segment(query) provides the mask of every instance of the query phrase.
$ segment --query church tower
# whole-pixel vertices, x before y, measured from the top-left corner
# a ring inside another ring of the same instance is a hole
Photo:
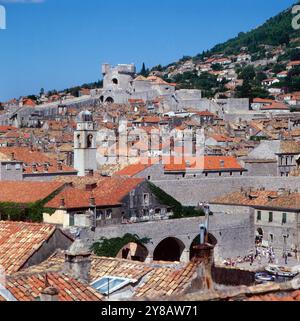
[[[96,135],[95,124],[93,121],[92,113],[88,111],[81,111],[77,117],[77,127],[74,133],[74,167],[78,172],[78,176],[85,176],[88,171],[97,171],[96,152]]]

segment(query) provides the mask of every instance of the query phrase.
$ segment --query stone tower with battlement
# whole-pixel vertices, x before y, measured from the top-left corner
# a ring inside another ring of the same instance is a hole
[[[136,75],[136,68],[134,64],[119,64],[116,66],[112,66],[109,64],[103,64],[102,66],[103,82],[103,89],[106,90],[130,90],[131,86],[131,83]]]

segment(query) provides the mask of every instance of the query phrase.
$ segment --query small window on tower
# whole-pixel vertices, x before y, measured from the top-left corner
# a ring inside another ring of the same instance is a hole
[[[77,136],[78,147],[81,148],[81,143],[80,138],[81,138],[79,133]]]
[[[87,147],[90,148],[92,147],[93,141],[93,135],[89,134],[91,135],[88,135],[87,140]]]
[[[112,80],[113,84],[118,85],[118,79],[114,78]]]

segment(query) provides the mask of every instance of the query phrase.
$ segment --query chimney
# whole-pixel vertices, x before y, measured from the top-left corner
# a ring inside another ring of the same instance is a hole
[[[44,171],[47,172],[48,172],[48,164],[44,164]]]
[[[196,271],[196,277],[191,281],[191,285],[187,292],[195,292],[201,290],[208,290],[213,289],[214,285],[213,286],[212,270],[214,263],[214,245],[207,243],[199,245],[193,247],[195,254],[193,261],[198,264]]]
[[[84,282],[89,283],[90,281],[91,258],[91,253],[84,245],[82,240],[76,239],[68,251],[65,252],[64,272],[74,278]]]
[[[59,296],[58,298],[59,292],[55,287],[54,287],[49,284],[48,277],[46,273],[45,280],[45,287],[41,292],[40,297],[40,301],[47,302],[55,302],[59,301]]]
[[[57,163],[57,167],[58,171],[62,171],[63,170],[63,166],[61,162],[60,161]]]
[[[89,183],[91,184],[86,184],[85,188],[86,190],[87,191],[92,191],[97,187],[97,183]]]
[[[65,208],[65,199],[63,198],[61,198],[60,203],[60,208]]]
[[[91,194],[90,201],[90,205],[91,207],[95,207],[96,205],[95,197],[92,195]]]
[[[220,160],[220,167],[223,168],[225,167],[225,163],[224,160]]]
[[[15,161],[15,153],[13,151],[11,154],[11,161]]]
[[[33,164],[32,167],[33,172],[37,172],[37,165],[35,164]]]
[[[94,175],[94,171],[89,169],[90,170],[86,170],[85,172],[85,176],[89,177],[93,177]]]
[[[185,164],[188,169],[189,167],[190,169],[191,165],[190,161],[186,160],[188,161],[185,161]]]

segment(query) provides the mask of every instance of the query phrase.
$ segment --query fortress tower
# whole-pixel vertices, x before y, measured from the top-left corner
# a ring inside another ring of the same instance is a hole
[[[103,64],[102,66],[103,82],[103,89],[106,90],[126,90],[130,89],[131,85],[131,83],[133,80],[136,74],[136,68],[134,64],[120,64],[114,67],[108,64]]]

